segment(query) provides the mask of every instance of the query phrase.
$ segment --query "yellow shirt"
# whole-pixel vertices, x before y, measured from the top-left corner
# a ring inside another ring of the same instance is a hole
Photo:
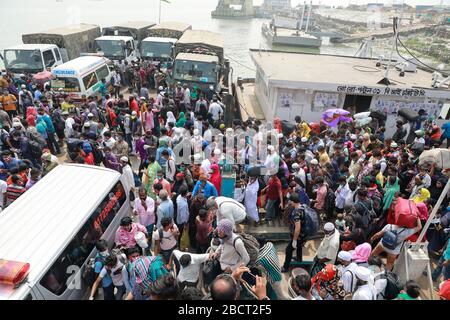
[[[300,126],[300,135],[303,139],[303,137],[308,138],[310,137],[310,134],[311,130],[307,123],[303,122]]]
[[[63,112],[67,111],[67,112],[71,111],[69,110],[75,107],[71,104],[65,101],[61,104],[61,108]]]
[[[331,161],[327,153],[326,152],[322,152],[324,153],[320,154],[319,161],[320,166],[323,167],[326,163],[330,163]]]

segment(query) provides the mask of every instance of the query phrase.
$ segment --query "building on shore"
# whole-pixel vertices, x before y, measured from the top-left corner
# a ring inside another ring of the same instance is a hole
[[[218,4],[215,10],[210,13],[213,18],[254,18],[255,12],[253,5],[253,0],[219,0]]]
[[[388,120],[386,126],[386,134],[393,133],[397,111],[402,108],[410,108],[416,111],[423,109],[427,110],[428,114],[436,118],[440,116],[444,105],[450,105],[450,90],[446,88],[432,89],[432,73],[419,69],[415,72],[406,72],[402,78],[399,71],[392,67],[388,76],[392,84],[388,86],[377,84],[384,77],[385,69],[376,66],[377,60],[339,56],[269,51],[263,51],[251,49],[250,53],[256,67],[256,73],[254,93],[261,109],[267,121],[271,121],[275,118],[292,121],[297,115],[309,122],[319,122],[324,111],[331,108],[344,108],[353,114],[368,111],[380,111],[388,115]]]

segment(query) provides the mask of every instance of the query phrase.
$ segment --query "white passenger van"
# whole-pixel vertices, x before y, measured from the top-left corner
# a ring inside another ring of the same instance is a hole
[[[30,264],[30,270],[27,278],[16,288],[7,284],[0,284],[0,300],[72,300],[81,299],[86,296],[87,287],[82,278],[83,271],[90,258],[94,258],[97,252],[94,245],[100,239],[106,240],[111,248],[122,217],[130,215],[131,209],[128,199],[130,188],[122,178],[120,173],[106,168],[77,164],[63,164],[58,166],[14,202],[0,214],[0,259]]]
[[[51,87],[55,91],[62,89],[66,93],[74,100],[81,99],[83,95],[87,97],[90,96],[98,96],[101,94],[98,92],[102,79],[106,79],[106,85],[109,86],[112,76],[114,73],[114,67],[111,61],[103,57],[95,56],[82,56],[54,68],[51,73],[56,77],[51,83]]]

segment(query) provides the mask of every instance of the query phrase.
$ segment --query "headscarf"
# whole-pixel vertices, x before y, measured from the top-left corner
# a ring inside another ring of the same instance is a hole
[[[221,186],[222,184],[222,179],[218,164],[212,164],[211,166],[211,170],[214,170],[214,172],[210,174],[210,181],[215,187],[220,197]]]
[[[180,112],[179,119],[176,123],[176,127],[180,128],[184,127],[184,126],[186,122],[185,114],[184,112]]]
[[[399,180],[397,177],[396,180],[394,184],[392,185],[388,182],[386,185],[385,189],[385,193],[383,199],[383,211],[387,211],[390,207],[394,198],[396,193],[400,191]]]
[[[358,245],[355,249],[352,254],[352,258],[353,262],[360,263],[366,263],[371,255],[372,249],[371,245],[368,243],[365,243]]]
[[[335,265],[331,264],[328,264],[312,278],[312,287],[316,286],[317,292],[320,292],[321,288],[321,286],[323,283],[332,281],[336,276],[337,274],[337,269]]]
[[[219,232],[223,232],[227,237],[231,237],[231,236],[233,232],[233,223],[228,219],[224,218],[219,221],[217,225],[217,231]]]
[[[430,194],[429,190],[425,188],[421,188],[419,192],[420,193],[415,196],[414,195],[413,201],[417,204],[423,202],[428,199],[429,199],[431,195]]]
[[[164,268],[164,264],[162,260],[161,256],[140,256],[134,263],[134,272],[136,279],[136,283],[142,290],[147,291],[151,283],[155,281],[162,276],[169,272]]]
[[[166,129],[169,129],[169,123],[173,123],[175,125],[177,122],[176,118],[175,118],[173,113],[172,111],[168,111],[167,114]]]

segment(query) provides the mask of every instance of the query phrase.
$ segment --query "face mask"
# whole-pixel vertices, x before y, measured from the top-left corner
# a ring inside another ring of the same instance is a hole
[[[100,252],[100,255],[104,257],[108,256],[109,252],[107,251],[103,251],[105,252]]]

